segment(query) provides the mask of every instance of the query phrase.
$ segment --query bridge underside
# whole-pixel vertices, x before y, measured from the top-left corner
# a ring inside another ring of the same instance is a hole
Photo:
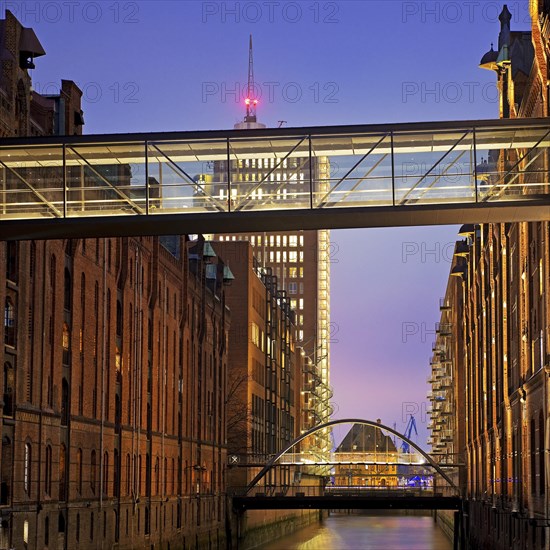
[[[218,233],[501,222],[550,220],[550,124],[548,119],[517,119],[511,120],[470,121],[351,126],[76,136],[8,139],[0,140],[0,240],[55,238],[125,236],[200,233]]]
[[[85,238],[170,235],[175,234],[224,233],[301,230],[316,229],[341,229],[465,224],[521,222],[532,221],[545,221],[550,219],[550,199],[543,198],[526,202],[511,202],[507,204],[473,204],[466,207],[450,205],[423,205],[403,207],[366,207],[342,208],[328,212],[324,211],[300,210],[266,211],[235,213],[197,214],[171,214],[156,216],[109,216],[93,218],[55,218],[0,221],[0,239],[6,240]]]
[[[253,510],[298,509],[341,509],[400,510],[404,509],[427,510],[461,510],[462,500],[458,497],[428,496],[429,497],[415,496],[379,496],[375,497],[355,496],[292,496],[288,497],[282,496],[253,496],[249,497],[233,497],[233,508],[238,511]]]

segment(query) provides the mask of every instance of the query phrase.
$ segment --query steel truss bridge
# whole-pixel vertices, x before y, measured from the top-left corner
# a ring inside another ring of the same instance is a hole
[[[1,240],[264,231],[550,220],[549,173],[550,120],[546,119],[498,120],[418,123],[134,134],[124,134],[4,139],[0,141],[0,236]],[[245,177],[248,168],[254,168],[254,178]]]

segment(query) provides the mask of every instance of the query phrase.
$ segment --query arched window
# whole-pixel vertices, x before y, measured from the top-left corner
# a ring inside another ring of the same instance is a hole
[[[6,279],[17,283],[18,261],[18,243],[14,241],[10,241],[6,243]]]
[[[4,329],[5,344],[11,346],[15,346],[16,341],[15,322],[15,308],[11,298],[7,297],[5,301]]]
[[[31,493],[31,475],[32,453],[32,448],[30,442],[26,442],[24,450],[24,462],[23,483],[24,491],[29,497]]]
[[[66,322],[63,325],[62,338],[62,342],[63,354],[62,359],[64,365],[70,365],[70,336],[71,338],[69,326]]]
[[[149,509],[146,505],[145,510],[145,520],[144,518],[145,524],[145,533],[146,535],[150,533],[150,522],[149,513]]]
[[[113,489],[115,498],[120,496],[120,486],[119,463],[119,457],[118,452],[115,448],[113,458]]]
[[[13,416],[14,386],[14,370],[10,362],[4,362],[3,381],[3,400],[4,404],[3,411],[4,416]]]
[[[71,277],[69,269],[65,268],[64,273],[64,308],[67,312],[71,310],[72,302],[72,290]]]
[[[159,473],[160,467],[159,462],[159,458],[157,455],[155,463],[155,473],[154,471],[155,477],[155,494],[158,495],[160,494],[160,471]]]
[[[62,392],[61,415],[61,426],[68,426],[69,412],[69,386],[67,380],[63,377],[62,384]]]
[[[164,469],[163,473],[164,479],[164,495],[168,494],[167,493],[167,466],[168,462],[166,456],[164,459]]]
[[[82,493],[82,449],[79,448],[77,451],[76,462],[76,486],[77,490],[81,495]]]
[[[66,448],[64,444],[61,444],[59,452],[59,500],[64,502],[67,498],[66,481]]]
[[[0,496],[0,504],[5,505],[9,504],[10,494],[10,490],[12,479],[12,451],[11,440],[7,435],[2,438],[1,463],[1,473]]]
[[[131,490],[131,462],[130,455],[131,454],[127,453],[126,460],[126,494],[130,496]]]
[[[91,453],[90,464],[90,487],[91,491],[95,494],[96,490],[97,464],[96,463],[96,451],[92,449]]]
[[[44,542],[45,546],[48,546],[49,544],[49,518],[50,517],[46,516],[44,522]]]
[[[109,496],[108,488],[109,486],[108,473],[109,461],[108,452],[106,451],[104,452],[103,463],[103,492],[104,496]]]
[[[44,490],[47,495],[51,495],[52,468],[52,447],[47,444],[45,454],[45,474],[44,481],[45,485]]]

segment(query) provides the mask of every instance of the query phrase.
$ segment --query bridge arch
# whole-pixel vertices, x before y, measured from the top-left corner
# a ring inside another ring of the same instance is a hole
[[[364,419],[348,419],[343,419],[333,420],[317,426],[307,431],[296,438],[284,449],[270,459],[262,469],[247,486],[246,494],[272,469],[277,461],[297,444],[311,435],[321,430],[335,425],[344,424],[357,424],[375,427],[388,432],[394,435],[407,443],[426,459],[429,465],[435,469],[449,484],[460,496],[460,490],[438,464],[433,460],[431,456],[427,453],[414,442],[394,429],[380,423]]]

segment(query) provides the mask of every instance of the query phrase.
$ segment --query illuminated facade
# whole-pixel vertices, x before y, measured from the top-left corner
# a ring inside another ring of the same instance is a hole
[[[465,225],[459,231],[466,240],[457,242],[447,293],[442,304],[441,327],[446,326],[446,338],[440,333],[436,345],[451,347],[450,363],[443,363],[439,354],[435,356],[436,363],[444,367],[445,383],[455,386],[442,394],[441,380],[432,380],[432,396],[445,395],[440,407],[433,401],[431,439],[435,452],[458,452],[466,465],[464,485],[469,508],[469,536],[471,546],[501,549],[549,548],[549,411],[550,304],[548,291],[550,267],[550,223],[545,222]],[[531,0],[532,33],[511,31],[511,14],[505,5],[500,16],[501,28],[497,50],[492,49],[481,59],[481,68],[495,70],[500,93],[500,116],[506,118],[549,116],[548,62],[550,50],[550,1]],[[543,179],[550,162],[547,147],[535,152],[516,149],[489,153],[479,173],[504,170],[510,182],[518,183],[525,193],[548,193],[548,183]],[[498,194],[514,193],[505,186]],[[438,435],[442,426],[444,437]]]
[[[354,487],[373,488],[394,487],[398,485],[398,453],[394,443],[388,435],[384,435],[380,429],[370,426],[359,424],[354,424],[336,450],[339,461],[350,462],[346,464],[339,464],[335,466],[334,477],[334,486],[350,488]],[[380,462],[380,464],[368,464],[370,462]],[[367,464],[357,464],[363,461]]]

